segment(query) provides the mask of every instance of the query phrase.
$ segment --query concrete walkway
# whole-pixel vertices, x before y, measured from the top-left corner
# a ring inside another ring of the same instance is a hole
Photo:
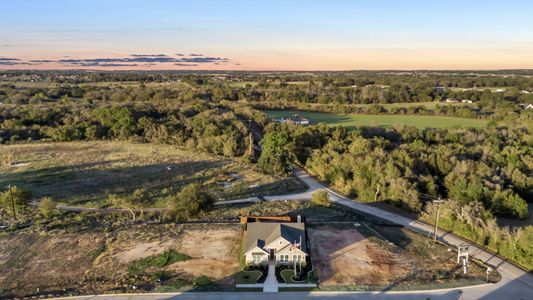
[[[275,271],[276,264],[275,266],[275,261],[269,261],[268,266],[268,274],[263,286],[263,292],[278,292],[278,288],[279,284],[276,278]]]

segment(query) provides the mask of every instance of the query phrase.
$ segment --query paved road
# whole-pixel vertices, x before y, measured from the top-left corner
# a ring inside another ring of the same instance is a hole
[[[465,244],[469,246],[469,253],[471,257],[481,261],[499,271],[503,279],[498,284],[475,288],[466,289],[463,298],[474,299],[478,299],[486,295],[490,295],[495,299],[533,299],[533,275],[528,273],[503,259],[451,233],[438,229],[439,240],[449,245],[456,247],[461,244]],[[356,202],[341,195],[323,185],[302,170],[296,170],[296,175],[311,188],[309,190],[323,189],[327,190],[330,196],[331,201],[338,204],[403,226],[414,231],[427,235],[433,231],[434,227],[424,223],[386,211],[381,209]],[[307,190],[306,195],[311,192]]]
[[[516,299],[533,299],[533,275],[524,271],[516,266],[497,256],[476,246],[465,240],[451,233],[438,229],[439,240],[451,246],[457,247],[459,245],[469,245],[469,253],[471,257],[482,261],[500,272],[502,279],[499,283],[485,286],[462,289],[464,293],[461,299],[479,299],[485,296],[489,299],[503,299],[507,300]],[[434,227],[424,223],[381,209],[356,202],[337,193],[319,182],[310,176],[303,170],[297,168],[293,171],[297,177],[310,187],[305,193],[277,196],[265,197],[266,201],[285,200],[310,200],[314,191],[318,189],[325,189],[329,194],[330,200],[335,203],[403,226],[416,232],[427,235],[433,232]],[[240,203],[244,201],[253,202],[259,201],[256,199],[239,199],[241,200],[228,201],[225,203]]]
[[[161,294],[117,295],[104,295],[94,296],[72,297],[69,299],[84,300],[100,300],[104,299],[123,300],[289,300],[327,299],[330,300],[351,300],[356,299],[367,300],[387,300],[391,299],[396,300],[424,300],[428,299],[437,300],[457,300],[461,295],[461,291],[453,291],[434,292],[384,293],[377,292],[373,293],[337,292],[290,292],[268,293],[238,292],[202,293]]]
[[[500,283],[475,287],[435,291],[400,293],[388,292],[380,293],[299,293],[290,295],[293,300],[300,299],[309,299],[319,297],[335,299],[346,299],[350,298],[365,299],[425,299],[429,297],[433,299],[502,299],[506,300],[523,299],[533,299],[533,275],[522,270],[514,265],[491,253],[486,251],[451,233],[438,230],[439,240],[455,247],[462,244],[469,245],[470,256],[485,263],[499,271],[502,277]],[[324,189],[329,193],[331,201],[340,205],[395,223],[427,236],[434,229],[430,225],[377,208],[356,202],[339,194],[323,185],[299,168],[295,168],[293,173],[309,187],[307,191],[302,193],[265,197],[265,201],[294,200],[310,200],[314,191],[318,189]],[[237,293],[238,294],[226,293],[222,294],[196,294],[192,295],[188,294],[168,296],[148,295],[120,298],[121,299],[235,299],[282,299],[283,292],[276,295],[267,293],[268,297],[257,294]],[[257,202],[261,201],[255,197],[219,202],[217,205]],[[79,211],[90,209],[84,208],[62,207],[59,208]],[[106,212],[110,209],[97,209],[93,211]],[[156,212],[159,209],[151,209]]]

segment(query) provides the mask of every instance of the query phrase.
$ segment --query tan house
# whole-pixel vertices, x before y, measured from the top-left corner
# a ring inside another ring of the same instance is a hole
[[[300,222],[282,223],[256,222],[247,224],[247,231],[245,243],[245,261],[247,265],[265,265],[270,261],[275,261],[277,265],[290,265],[297,263],[304,266],[306,262],[307,252],[305,233],[305,224]]]

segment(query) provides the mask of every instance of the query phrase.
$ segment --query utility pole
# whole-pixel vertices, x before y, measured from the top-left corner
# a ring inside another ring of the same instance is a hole
[[[171,172],[172,168],[169,166],[167,166],[167,173],[168,187],[169,193],[171,190]]]
[[[436,216],[434,232],[434,242],[438,241],[437,240],[437,236],[438,224],[440,212],[440,203],[442,203],[445,201],[440,198],[440,195],[437,200],[433,200],[433,203],[435,203],[437,207],[436,212]]]
[[[17,221],[16,214],[15,204],[13,195],[12,191],[11,184],[9,184],[8,187],[10,195],[12,208],[13,216],[14,220]]]

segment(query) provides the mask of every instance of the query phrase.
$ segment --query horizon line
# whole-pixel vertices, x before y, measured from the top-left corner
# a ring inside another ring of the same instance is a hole
[[[468,68],[464,69],[458,68],[442,69],[438,68],[434,69],[425,68],[421,69],[345,69],[317,69],[313,70],[295,69],[117,69],[109,68],[103,69],[81,68],[68,68],[46,69],[22,68],[10,68],[6,69],[0,68],[0,72],[17,71],[74,71],[109,72],[124,71],[129,72],[133,71],[152,72],[170,72],[175,71],[208,72],[223,72],[227,71],[232,72],[345,72],[368,71],[379,71],[383,72],[387,71],[394,72],[403,72],[442,71],[460,71],[464,72],[473,71],[533,71],[533,68],[529,68],[524,68]]]

